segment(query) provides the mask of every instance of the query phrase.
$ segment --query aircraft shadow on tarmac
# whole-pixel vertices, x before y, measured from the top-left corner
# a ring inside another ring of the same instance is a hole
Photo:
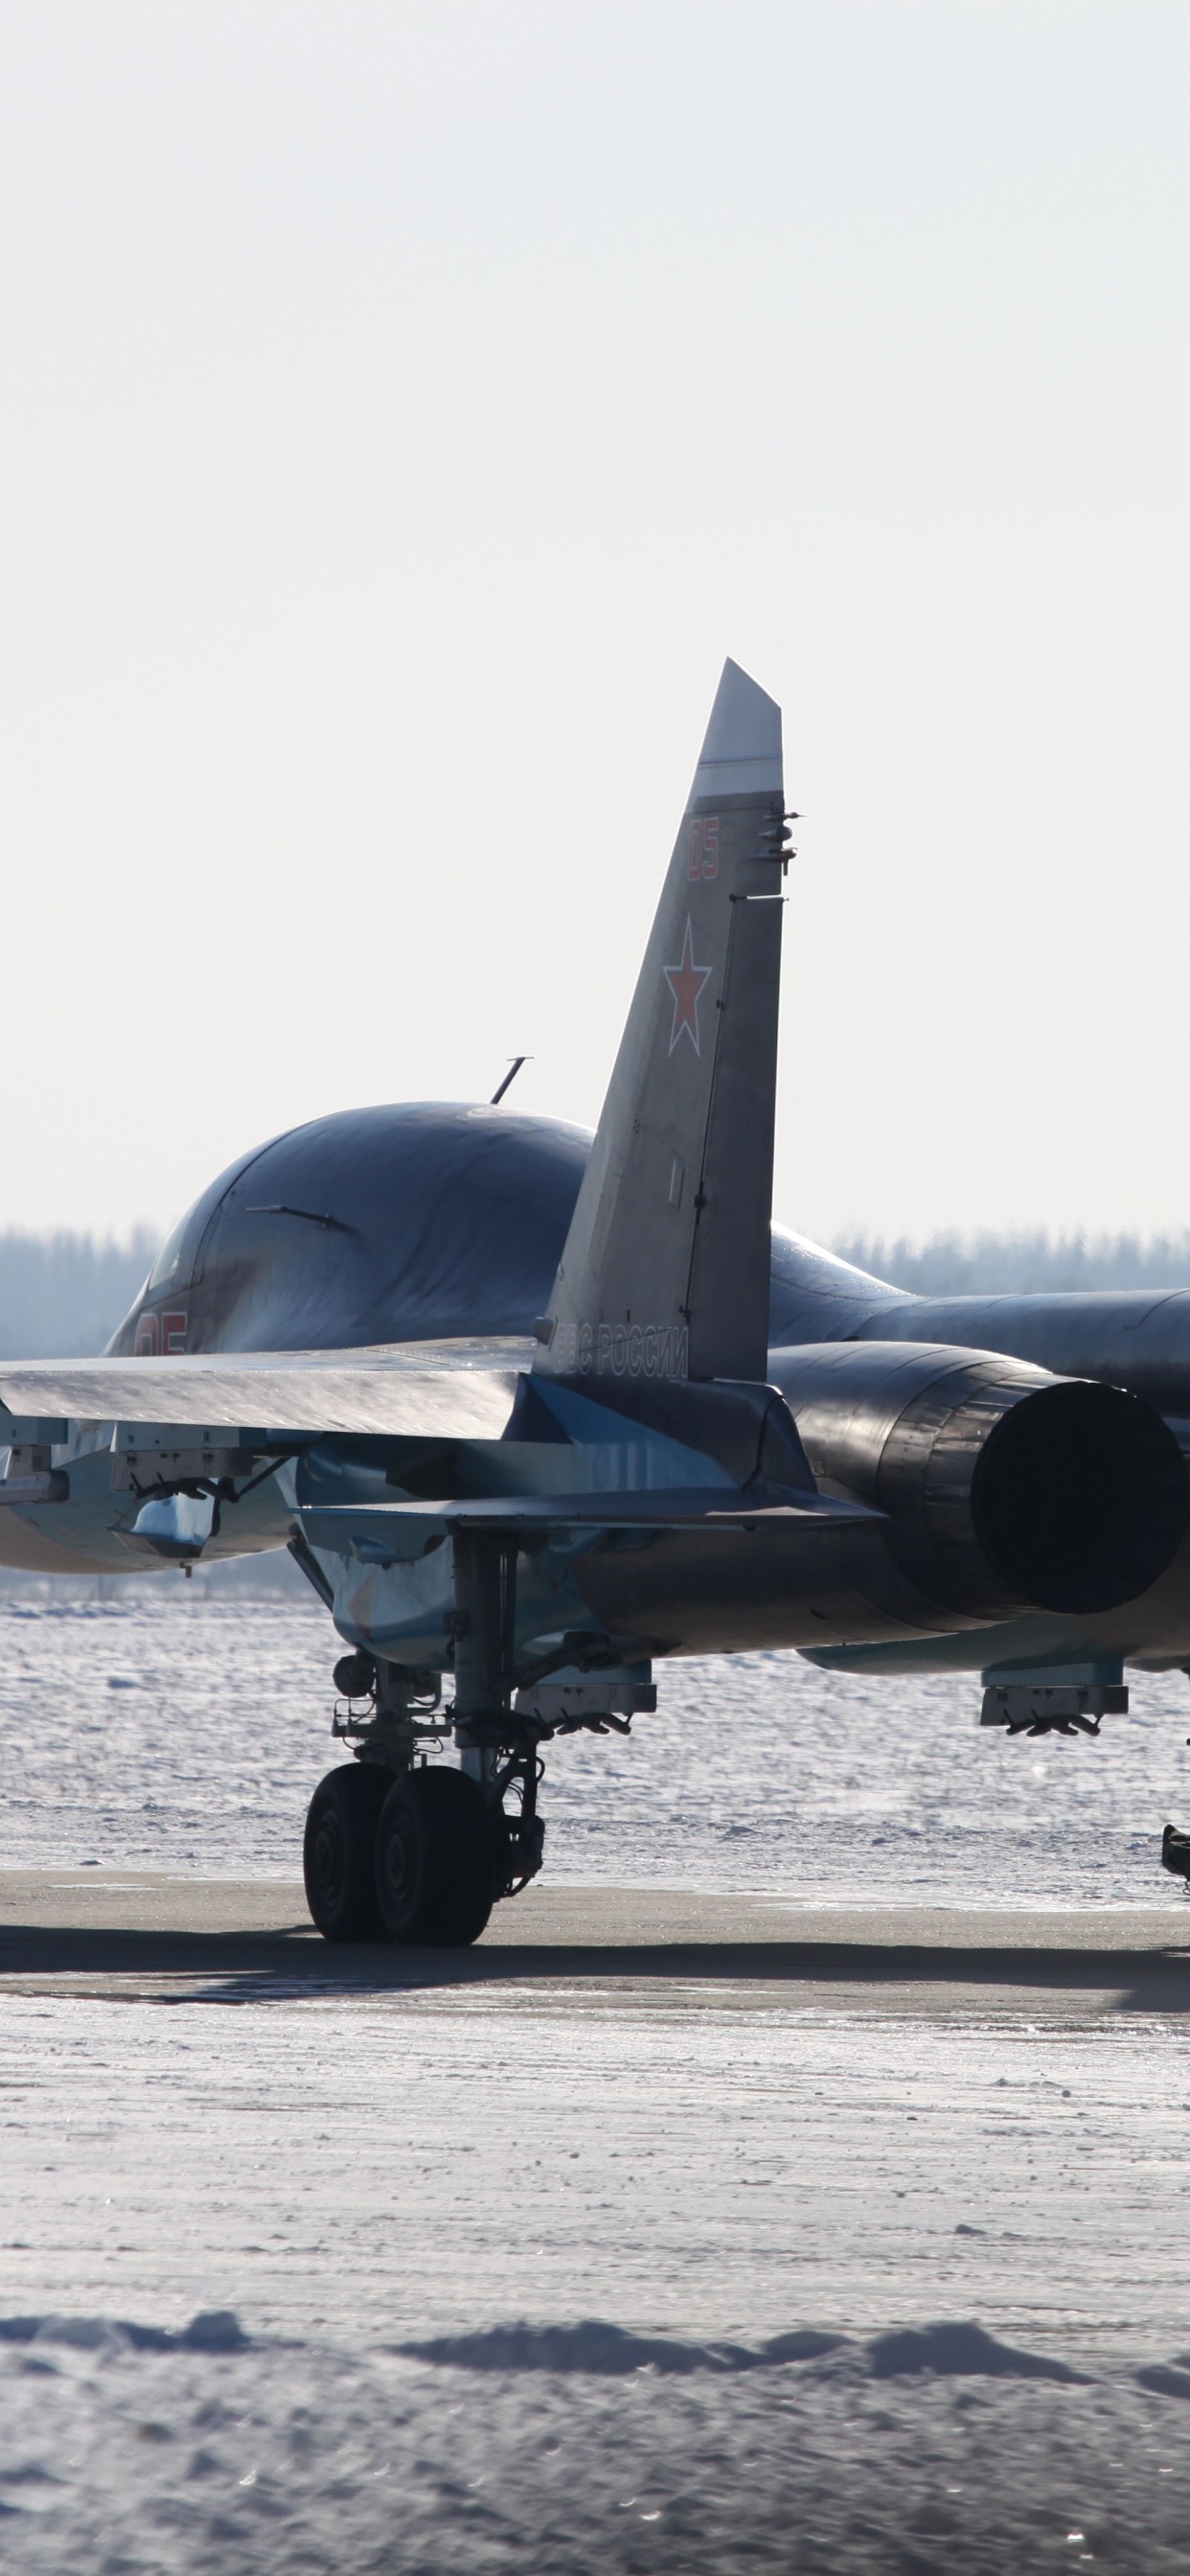
[[[31,1977],[100,1981],[108,1995],[225,2004],[269,2000],[278,1992],[359,1993],[489,1986],[511,1988],[616,1984],[701,1988],[700,2001],[714,2007],[714,1988],[785,1988],[781,2002],[824,2001],[822,1990],[838,1990],[839,2004],[905,2009],[920,1988],[925,2007],[978,2008],[979,1999],[1028,2010],[1030,2000],[1097,1997],[1111,2011],[1190,2013],[1190,1921],[1186,1946],[1086,1948],[823,1940],[706,1942],[496,1943],[464,1949],[326,1945],[303,1923],[281,1931],[181,1931],[10,1923],[0,1928],[0,1990]]]

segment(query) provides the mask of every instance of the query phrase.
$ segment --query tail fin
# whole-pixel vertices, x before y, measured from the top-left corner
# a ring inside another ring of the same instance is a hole
[[[652,1378],[766,1378],[784,827],[780,709],[729,659],[724,670],[553,1290],[538,1368],[551,1374]]]

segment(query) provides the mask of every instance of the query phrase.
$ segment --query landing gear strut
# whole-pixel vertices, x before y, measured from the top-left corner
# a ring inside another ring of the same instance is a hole
[[[457,1530],[454,1541],[455,1738],[460,1748],[463,1772],[481,1789],[491,1821],[495,1894],[500,1898],[519,1892],[542,1866],[544,1826],[537,1813],[537,1790],[543,1767],[537,1749],[549,1729],[534,1719],[517,1718],[511,1706],[515,1680],[516,1546],[503,1538]],[[510,1814],[503,1803],[510,1788],[519,1793],[519,1803]]]

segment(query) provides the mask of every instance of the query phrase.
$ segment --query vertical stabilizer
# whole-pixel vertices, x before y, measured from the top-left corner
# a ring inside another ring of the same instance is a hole
[[[726,662],[551,1298],[539,1368],[553,1374],[641,1378],[765,1378],[767,1371],[771,1206],[782,901],[783,783],[780,709],[737,665]]]

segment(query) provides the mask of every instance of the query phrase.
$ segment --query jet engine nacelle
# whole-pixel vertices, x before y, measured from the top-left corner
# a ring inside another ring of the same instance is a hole
[[[900,1569],[927,1598],[967,1617],[999,1619],[1030,1607],[1071,1614],[1107,1611],[1147,1591],[1172,1561],[1190,1518],[1190,1486],[1178,1444],[1163,1418],[1141,1399],[1100,1382],[1062,1377],[997,1354],[931,1345],[842,1342],[786,1348],[770,1353],[770,1377],[786,1397],[820,1488],[887,1513],[885,1544]]]

